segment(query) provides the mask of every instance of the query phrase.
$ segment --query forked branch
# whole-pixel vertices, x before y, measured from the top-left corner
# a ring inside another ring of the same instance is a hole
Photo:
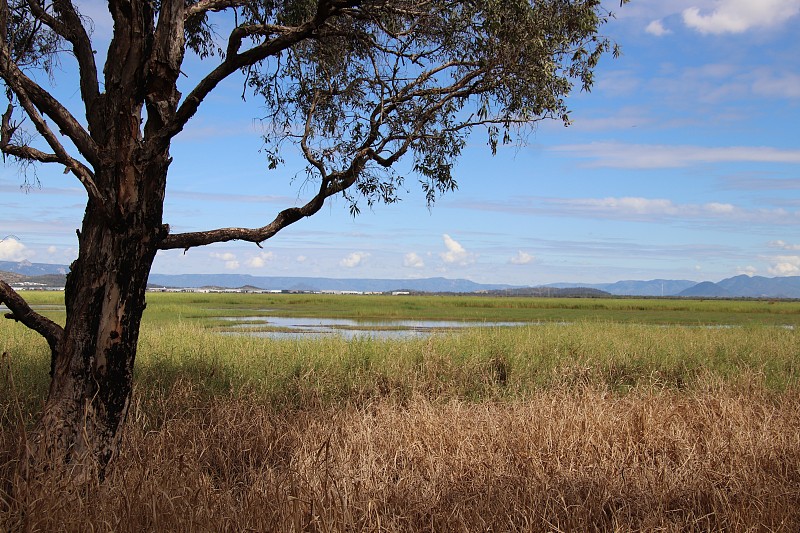
[[[2,117],[2,124],[0,128],[0,151],[21,159],[46,163],[59,163],[64,165],[68,171],[73,173],[84,186],[90,197],[98,201],[102,201],[102,196],[96,185],[92,171],[79,161],[71,157],[23,91],[16,95],[28,116],[33,122],[37,130],[52,148],[55,153],[46,153],[29,146],[12,144],[12,137],[18,125],[10,123],[14,105],[10,104]]]
[[[24,105],[23,96],[42,114],[52,119],[58,127],[60,133],[69,138],[90,164],[97,164],[99,159],[97,146],[88,133],[76,118],[54,97],[21,71],[19,67],[12,61],[7,43],[0,39],[0,76]]]
[[[70,0],[54,0],[53,7],[59,18],[50,13],[42,2],[38,0],[26,0],[31,12],[36,18],[49,27],[60,36],[70,42],[73,47],[73,53],[79,64],[80,84],[82,97],[88,109],[92,107],[100,93],[97,75],[97,69],[91,41],[79,13]]]
[[[52,352],[55,352],[63,336],[64,332],[63,328],[51,320],[35,312],[23,298],[17,293],[4,281],[0,278],[0,302],[6,305],[10,312],[5,315],[5,318],[14,320],[19,322],[43,336],[48,343]]]
[[[162,134],[166,139],[170,139],[182,131],[186,124],[194,115],[208,94],[233,73],[256,64],[269,57],[276,57],[291,47],[304,40],[311,38],[328,22],[343,12],[358,5],[357,0],[319,0],[317,4],[317,12],[311,19],[297,26],[279,26],[266,24],[241,26],[234,28],[229,36],[225,60],[201,80],[189,93],[178,108],[171,123],[164,128]],[[185,9],[185,18],[203,12],[221,10],[241,5],[239,0],[202,0]],[[244,38],[254,36],[271,37],[245,50],[240,51]]]

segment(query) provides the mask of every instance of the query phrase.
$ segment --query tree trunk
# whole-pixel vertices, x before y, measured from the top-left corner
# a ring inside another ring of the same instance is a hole
[[[168,159],[162,156],[155,165],[117,164],[113,170],[116,179],[104,181],[116,184],[108,189],[109,205],[88,204],[79,238],[79,255],[68,274],[65,296],[67,319],[62,340],[53,354],[51,383],[40,426],[34,441],[35,461],[45,465],[66,464],[80,478],[102,477],[106,466],[117,452],[120,434],[131,398],[133,370],[141,319],[145,306],[146,284],[159,242],[167,233],[161,222],[164,188]]]

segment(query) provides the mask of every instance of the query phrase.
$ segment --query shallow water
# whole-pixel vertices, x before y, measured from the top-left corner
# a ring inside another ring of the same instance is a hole
[[[224,333],[229,334],[273,338],[278,339],[316,337],[330,335],[337,335],[349,339],[360,337],[369,337],[377,339],[403,339],[427,336],[434,333],[468,328],[497,327],[515,327],[530,324],[526,322],[473,321],[469,322],[441,320],[386,320],[378,321],[326,318],[303,318],[264,316],[255,316],[251,317],[219,317],[235,323]],[[283,331],[247,331],[264,327],[279,328]]]

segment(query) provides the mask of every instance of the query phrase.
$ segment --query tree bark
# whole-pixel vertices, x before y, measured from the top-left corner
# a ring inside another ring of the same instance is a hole
[[[62,338],[53,353],[51,383],[42,418],[32,448],[40,465],[66,464],[80,478],[102,477],[106,466],[117,452],[121,428],[125,420],[131,397],[133,371],[141,319],[145,306],[145,294],[148,276],[160,241],[166,236],[167,228],[161,224],[163,199],[168,159],[165,155],[137,165],[138,156],[134,153],[129,163],[120,163],[108,169],[116,179],[103,179],[104,183],[116,183],[106,192],[116,200],[112,206],[96,204],[89,200],[79,237],[79,257],[71,266],[65,291],[67,318]]]

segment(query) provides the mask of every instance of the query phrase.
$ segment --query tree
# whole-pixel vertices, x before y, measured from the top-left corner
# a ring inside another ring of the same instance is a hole
[[[45,337],[51,350],[51,385],[32,444],[37,459],[69,463],[100,474],[115,454],[131,397],[132,375],[148,276],[158,250],[183,249],[237,239],[260,244],[287,226],[318,211],[329,196],[344,195],[355,215],[360,201],[393,203],[406,176],[393,169],[398,160],[407,159],[429,200],[457,186],[451,171],[471,130],[486,129],[491,152],[542,119],[569,121],[565,98],[576,84],[588,91],[598,59],[614,46],[598,32],[611,15],[595,0],[108,0],[114,27],[100,80],[91,23],[73,0],[0,0],[0,71],[9,104],[2,118],[0,150],[19,164],[56,164],[84,186],[89,198],[78,237],[80,254],[70,267],[65,292],[66,321],[63,327],[34,312],[10,286],[0,280],[0,301],[10,309],[10,316]],[[190,233],[174,233],[161,221],[172,143],[221,81],[240,71],[246,74],[246,88],[263,98],[268,128],[264,143],[270,169],[281,165],[286,150],[297,150],[305,159],[315,195],[303,206],[284,209],[262,228],[226,228]],[[35,80],[43,73],[58,83],[71,68],[76,74],[83,109],[72,111]],[[211,66],[186,95],[177,90],[186,54],[193,54]]]

